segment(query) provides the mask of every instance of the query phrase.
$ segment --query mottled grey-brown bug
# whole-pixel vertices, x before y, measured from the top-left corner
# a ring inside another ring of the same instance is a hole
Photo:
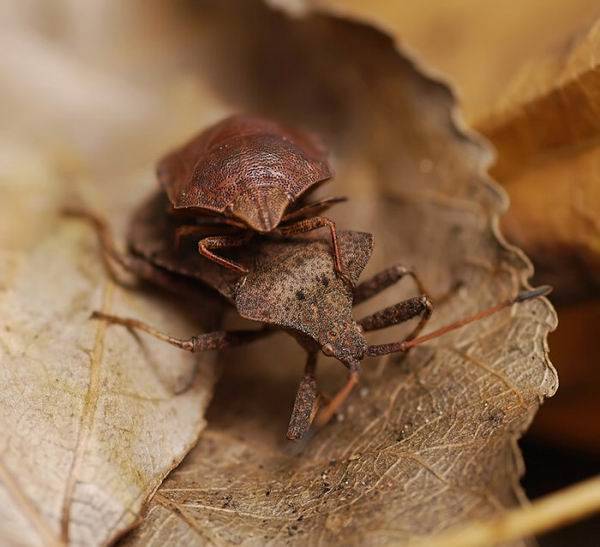
[[[403,266],[394,265],[357,285],[358,280],[371,255],[373,244],[372,234],[349,231],[340,232],[339,237],[342,264],[352,283],[352,287],[336,276],[334,261],[326,241],[311,239],[257,239],[246,246],[231,250],[233,258],[246,266],[249,272],[242,278],[199,255],[192,247],[179,252],[172,246],[172,235],[178,228],[177,220],[166,212],[166,197],[158,193],[141,207],[134,216],[129,233],[129,254],[123,255],[116,250],[106,225],[100,218],[86,211],[70,211],[75,215],[91,220],[97,231],[106,259],[145,279],[180,293],[197,290],[199,286],[215,289],[242,317],[264,324],[262,330],[218,331],[182,339],[161,332],[141,321],[95,312],[94,317],[143,331],[182,349],[193,352],[224,349],[248,343],[279,329],[290,333],[308,353],[305,372],[299,386],[287,434],[290,439],[301,439],[315,418],[319,426],[327,423],[343,403],[359,380],[360,362],[367,357],[407,351],[414,346],[496,312],[514,303],[547,294],[550,287],[521,292],[516,297],[418,338],[432,313],[432,304],[416,274]],[[318,351],[341,361],[348,370],[348,379],[342,389],[319,411],[315,374]],[[412,277],[420,294],[358,320],[353,318],[353,306],[369,299],[407,276]],[[416,317],[421,318],[411,333],[401,341],[370,346],[365,337],[365,333],[389,327]]]

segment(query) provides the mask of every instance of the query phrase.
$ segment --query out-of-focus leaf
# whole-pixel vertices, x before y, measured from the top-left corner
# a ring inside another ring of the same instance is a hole
[[[211,370],[203,362],[202,372],[192,381],[194,362],[158,344],[146,341],[134,342],[131,335],[89,320],[90,311],[96,308],[149,317],[171,329],[191,330],[165,303],[132,300],[103,279],[91,238],[76,227],[61,227],[37,245],[28,256],[2,253],[2,276],[3,290],[0,300],[0,374],[3,386],[0,401],[0,419],[2,431],[0,537],[2,544],[48,545],[54,542],[94,545],[105,543],[132,525],[144,500],[189,450],[204,424],[202,413],[209,399],[213,380]]]
[[[597,375],[598,351],[595,336],[600,315],[597,299],[600,287],[600,78],[600,21],[563,40],[563,47],[532,61],[521,71],[492,115],[482,123],[482,129],[498,148],[498,162],[494,171],[505,184],[512,201],[511,214],[506,218],[505,227],[511,238],[527,249],[536,264],[537,278],[556,287],[555,299],[564,305],[560,311],[563,327],[552,336],[551,343],[562,366],[563,387],[558,398],[545,408],[536,425],[535,433],[560,444],[596,452],[600,449],[597,421],[588,419],[599,399]],[[587,302],[573,303],[588,298]]]
[[[528,249],[538,266],[538,275],[555,284],[563,300],[596,293],[600,287],[600,150],[597,140],[600,133],[600,21],[589,29],[572,37],[567,45],[559,52],[555,51],[525,67],[495,111],[481,126],[498,148],[498,162],[494,170],[511,194],[513,209],[506,226],[512,237]]]
[[[94,235],[87,226],[57,218],[58,209],[75,190],[48,156],[12,142],[0,166],[0,385],[0,544],[5,545],[99,545],[108,543],[133,525],[145,500],[191,448],[205,424],[203,415],[212,391],[214,376],[210,354],[199,361],[164,345],[90,320],[91,310],[100,309],[144,317],[169,330],[194,333],[203,327],[213,328],[220,315],[209,301],[194,320],[160,295],[134,295],[114,286],[104,273]],[[103,186],[103,197],[116,205],[138,196],[146,185],[136,177],[125,183],[108,180]]]
[[[512,2],[481,2],[477,0],[465,0],[450,2],[442,0],[391,2],[387,0],[306,0],[301,4],[321,6],[347,16],[370,22],[394,35],[406,50],[413,53],[427,69],[441,72],[458,89],[461,100],[461,110],[472,125],[487,117],[504,98],[508,84],[520,74],[523,66],[553,48],[562,46],[566,39],[600,15],[600,7],[595,0],[526,0],[519,2],[518,10]]]
[[[196,448],[155,494],[141,526],[124,540],[131,545],[187,545],[211,543],[390,544],[437,532],[468,519],[494,515],[524,499],[517,482],[522,469],[516,443],[543,399],[557,389],[556,373],[547,359],[546,336],[556,319],[546,300],[540,300],[512,309],[418,349],[406,357],[375,360],[364,363],[363,382],[340,418],[303,444],[290,446],[283,440],[296,386],[302,372],[303,355],[282,336],[222,356],[225,374],[208,417],[209,425]],[[455,101],[444,85],[423,76],[396,51],[395,42],[371,28],[320,13],[293,20],[253,2],[218,2],[202,2],[195,17],[186,13],[186,23],[197,38],[186,43],[196,69],[233,108],[262,112],[319,131],[334,149],[337,174],[331,193],[348,193],[353,203],[337,216],[340,225],[375,232],[376,255],[370,265],[370,273],[397,260],[415,267],[438,302],[431,328],[505,298],[526,284],[532,270],[524,255],[504,242],[497,229],[498,216],[506,206],[504,196],[485,174],[490,155],[486,147],[464,131],[454,118]],[[325,391],[331,392],[341,383],[341,366],[323,361],[318,378]],[[377,299],[378,308],[414,292],[409,282]],[[398,339],[406,329],[386,331],[380,339]]]

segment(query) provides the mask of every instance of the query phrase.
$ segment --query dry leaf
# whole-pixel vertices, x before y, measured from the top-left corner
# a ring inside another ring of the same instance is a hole
[[[520,3],[518,11],[509,3],[486,4],[469,0],[461,3],[431,2],[425,6],[417,2],[363,2],[352,0],[321,0],[314,3],[320,6],[331,6],[340,13],[362,18],[388,30],[421,59],[450,78],[459,91],[466,117],[493,142],[498,152],[493,174],[508,190],[512,206],[505,220],[506,233],[533,258],[539,281],[555,286],[554,298],[563,302],[596,294],[600,284],[600,186],[597,179],[599,153],[594,142],[599,129],[598,110],[600,82],[597,59],[600,30],[598,2],[579,0],[571,2],[530,0]]]
[[[374,360],[364,364],[363,382],[338,422],[331,424],[303,445],[289,445],[282,440],[304,359],[282,335],[221,357],[226,371],[208,415],[209,427],[185,462],[166,480],[152,500],[142,524],[124,542],[141,545],[227,543],[391,544],[439,531],[465,520],[495,515],[524,499],[517,481],[523,468],[515,442],[530,422],[543,397],[553,394],[557,386],[555,371],[547,360],[546,333],[555,326],[555,317],[546,300],[539,300],[513,309],[411,352],[405,359]],[[516,293],[532,272],[522,253],[505,243],[497,231],[497,216],[506,206],[503,194],[483,175],[490,158],[487,150],[453,119],[454,99],[444,85],[426,78],[397,53],[393,41],[371,28],[321,14],[293,20],[253,2],[202,2],[195,17],[187,12],[180,32],[188,37],[197,73],[214,85],[215,92],[238,109],[257,111],[318,130],[335,150],[337,174],[331,193],[348,193],[355,204],[338,217],[340,224],[376,233],[376,255],[369,266],[371,272],[397,260],[415,267],[439,302],[431,328]],[[338,367],[322,362],[320,381],[330,393],[339,384]],[[379,307],[415,291],[407,284],[377,301]],[[401,329],[383,333],[383,339],[398,339]]]
[[[521,73],[524,66],[564,40],[600,15],[600,8],[596,0],[522,0],[516,9],[512,2],[481,2],[477,0],[464,0],[452,2],[441,0],[391,2],[387,0],[305,0],[304,4],[324,7],[350,17],[369,22],[395,36],[406,50],[412,52],[430,70],[440,71],[458,89],[461,100],[461,109],[469,122],[476,124],[488,115],[505,96],[506,86]]]
[[[107,330],[102,323],[89,321],[90,311],[100,307],[141,316],[182,332],[197,333],[201,326],[212,329],[220,316],[209,301],[201,318],[191,316],[160,295],[131,294],[109,283],[100,262],[96,241],[88,227],[56,218],[58,209],[77,192],[100,209],[110,204],[111,217],[123,225],[126,213],[154,185],[149,162],[141,175],[135,155],[149,147],[144,129],[156,119],[141,120],[139,108],[148,103],[144,88],[131,95],[116,74],[108,75],[91,62],[81,63],[74,49],[48,39],[7,14],[1,22],[6,25],[1,69],[3,120],[0,168],[0,376],[3,385],[0,401],[1,454],[0,459],[0,543],[12,545],[105,544],[124,532],[136,521],[142,504],[197,440],[214,381],[210,355],[202,357],[198,374],[194,377],[195,359],[149,340],[139,340],[127,332]],[[122,153],[133,138],[138,145],[124,158]],[[123,126],[135,125],[139,133],[135,138]],[[92,175],[101,183],[96,187],[89,182]],[[44,94],[37,86],[44,80]]]
[[[2,331],[1,375],[8,375],[0,404],[4,441],[0,471],[2,506],[0,537],[6,543],[38,544],[62,541],[69,521],[69,539],[88,544],[107,542],[132,524],[144,499],[193,442],[200,427],[212,376],[192,378],[192,360],[173,349],[118,328],[88,322],[88,315],[109,294],[114,312],[141,317],[176,335],[196,334],[199,327],[170,302],[111,288],[99,264],[97,246],[88,228],[56,219],[52,214],[75,188],[122,227],[143,193],[155,183],[151,168],[159,153],[231,110],[250,109],[319,131],[334,149],[338,175],[331,192],[349,194],[355,202],[338,218],[342,226],[376,233],[376,254],[369,266],[371,272],[398,260],[417,268],[439,302],[431,328],[517,292],[531,273],[528,261],[497,235],[497,214],[506,207],[502,193],[484,176],[490,153],[453,120],[454,101],[445,86],[424,77],[396,51],[393,42],[371,28],[325,16],[291,20],[254,2],[202,2],[195,13],[157,3],[57,2],[54,8],[32,2],[8,12],[32,11],[21,18],[4,17],[2,78],[3,134],[2,161],[10,164],[1,186],[8,190],[0,218],[2,261],[0,315],[12,331]],[[190,543],[241,541],[263,543],[265,539],[342,543],[366,541],[391,542],[438,531],[471,518],[494,515],[524,498],[517,483],[522,469],[515,443],[543,398],[556,390],[556,375],[546,357],[546,334],[556,322],[546,300],[523,305],[411,353],[407,359],[365,362],[364,388],[355,394],[340,423],[332,424],[304,445],[287,445],[282,441],[303,361],[302,354],[284,335],[223,357],[227,373],[209,417],[212,426],[186,461],[153,498],[145,522],[127,541]],[[323,361],[319,380],[329,393],[339,386],[341,367]],[[415,292],[408,282],[377,301],[377,307]],[[203,308],[201,318],[218,320],[218,310]],[[382,341],[401,337],[401,329],[383,333]],[[34,25],[43,8],[52,23]],[[150,404],[131,394],[161,399]],[[104,335],[103,358],[95,341]]]
[[[538,267],[538,276],[555,284],[563,301],[596,294],[600,285],[600,154],[597,138],[600,133],[600,66],[597,61],[600,50],[600,21],[583,33],[576,34],[558,51],[554,51],[525,67],[494,113],[480,125],[498,148],[498,162],[494,170],[511,194],[513,210],[506,227],[517,242],[527,247]]]
[[[36,221],[46,223],[33,242],[12,227],[11,249],[4,248],[0,254],[0,375],[3,388],[0,400],[1,455],[0,460],[0,543],[9,545],[104,544],[130,528],[146,498],[190,449],[204,424],[203,413],[211,394],[214,374],[210,356],[202,357],[198,374],[194,374],[196,360],[150,340],[139,340],[126,331],[108,330],[104,323],[89,320],[91,310],[102,309],[144,316],[170,328],[197,331],[199,322],[183,315],[169,301],[158,296],[132,296],[108,282],[99,259],[94,236],[87,227],[55,219],[53,192],[43,194],[50,172],[39,171],[39,180],[30,174],[22,184],[17,172],[2,172],[2,187],[15,199],[2,201],[0,217],[12,216],[17,202],[22,219],[38,214]],[[218,313],[203,315],[205,327],[214,328]],[[43,191],[39,200],[27,199],[31,192]],[[8,240],[8,234],[3,231],[1,240]]]

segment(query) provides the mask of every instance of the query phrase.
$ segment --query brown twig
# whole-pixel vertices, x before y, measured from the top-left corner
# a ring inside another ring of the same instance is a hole
[[[581,519],[600,510],[600,475],[597,476],[536,500],[528,506],[511,510],[500,516],[488,520],[471,522],[449,530],[438,535],[409,543],[415,547],[474,547],[495,545],[542,533]]]

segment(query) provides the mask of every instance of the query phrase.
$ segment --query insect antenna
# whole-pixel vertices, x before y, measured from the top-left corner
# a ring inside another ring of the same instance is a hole
[[[519,292],[517,296],[513,298],[492,306],[472,315],[456,321],[429,333],[410,340],[393,343],[369,346],[367,353],[368,356],[378,356],[398,352],[405,352],[411,348],[460,328],[470,323],[483,319],[517,303],[523,302],[531,299],[547,295],[552,291],[552,287],[548,285],[544,285],[537,288]]]

